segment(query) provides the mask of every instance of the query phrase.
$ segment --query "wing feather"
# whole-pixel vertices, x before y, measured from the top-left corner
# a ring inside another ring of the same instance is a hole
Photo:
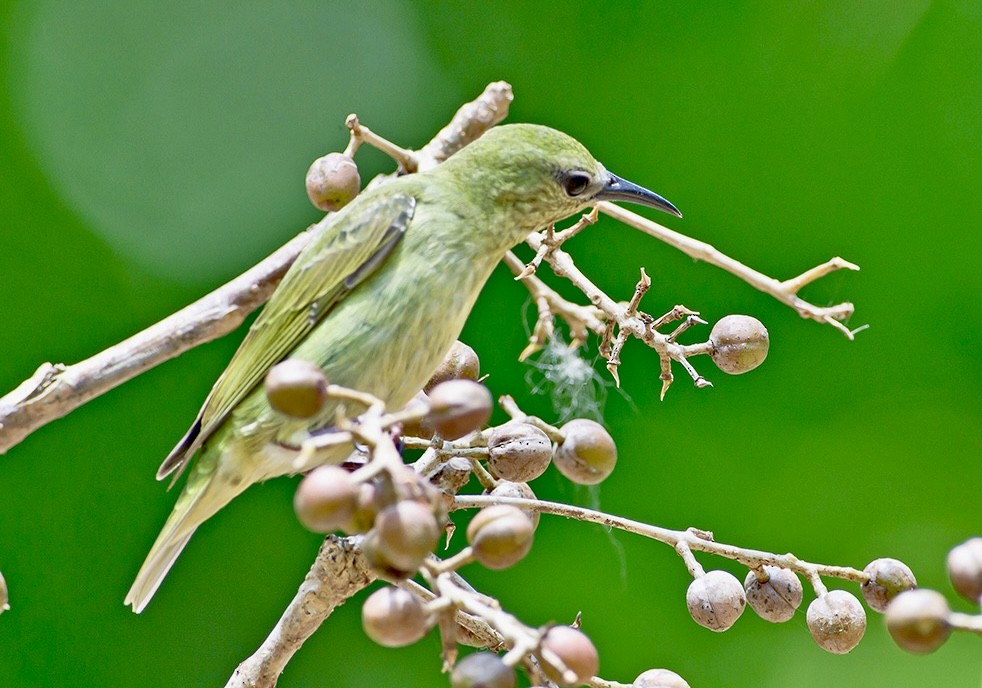
[[[158,480],[176,471],[175,480],[192,455],[261,380],[273,365],[289,354],[347,293],[378,269],[405,233],[415,209],[415,199],[411,196],[397,193],[371,199],[375,202],[353,204],[324,223],[319,234],[300,255],[252,326],[224,372],[218,379],[188,432],[163,462],[157,474]]]

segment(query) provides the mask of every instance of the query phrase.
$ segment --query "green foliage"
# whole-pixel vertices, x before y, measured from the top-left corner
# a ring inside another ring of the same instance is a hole
[[[761,369],[734,379],[695,359],[716,388],[696,391],[681,377],[660,403],[656,355],[629,342],[619,374],[630,401],[610,393],[605,419],[618,443],[619,465],[598,496],[604,510],[673,527],[700,526],[731,542],[859,567],[887,555],[910,564],[921,584],[951,592],[943,576],[946,549],[979,531],[982,304],[977,232],[982,223],[977,164],[982,157],[982,11],[972,2],[656,3],[497,3],[493,11],[460,2],[248,3],[236,9],[208,0],[177,8],[150,2],[38,2],[0,8],[3,86],[0,90],[0,273],[5,292],[0,391],[10,390],[45,360],[75,362],[163,317],[251,265],[319,216],[305,198],[303,175],[313,158],[345,145],[344,115],[356,111],[364,123],[402,145],[420,146],[490,80],[508,79],[517,93],[510,120],[546,123],[576,136],[614,172],[663,193],[685,211],[685,220],[656,218],[778,278],[789,277],[836,254],[862,265],[862,272],[828,276],[804,293],[814,303],[857,302],[853,325],[872,324],[854,343],[649,238],[606,219],[566,245],[580,267],[616,298],[628,299],[642,264],[654,280],[642,308],[657,313],[682,302],[712,322],[729,313],[752,313],[771,332],[770,354]],[[269,630],[314,558],[319,538],[304,531],[291,511],[293,481],[282,479],[252,489],[201,529],[145,615],[136,618],[121,598],[175,498],[152,479],[156,466],[184,430],[235,346],[235,335],[160,367],[38,432],[0,459],[0,567],[9,583],[11,610],[0,616],[0,685],[220,685]],[[695,626],[685,610],[685,568],[666,547],[544,516],[531,555],[509,571],[463,573],[530,623],[569,622],[578,609],[600,653],[602,675],[625,682],[652,665],[671,667],[695,686],[813,687],[858,684],[977,687],[979,640],[957,634],[934,655],[914,658],[893,647],[877,614],[859,648],[842,658],[815,647],[802,616],[776,627],[748,615],[721,636]],[[377,648],[364,636],[355,604],[334,616],[292,662],[279,685],[386,685],[447,686],[433,639],[402,651]],[[527,411],[551,417],[549,401],[524,392],[522,291],[501,268],[478,304],[463,338],[478,351],[493,393],[514,393]],[[586,501],[592,498],[549,474],[539,480],[541,497]],[[365,180],[390,165],[367,150],[358,159]]]

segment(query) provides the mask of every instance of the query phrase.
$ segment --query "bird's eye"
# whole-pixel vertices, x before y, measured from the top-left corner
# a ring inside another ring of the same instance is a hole
[[[566,174],[562,177],[561,183],[566,194],[571,197],[576,197],[583,193],[589,185],[591,180],[590,176],[584,172],[574,171]]]

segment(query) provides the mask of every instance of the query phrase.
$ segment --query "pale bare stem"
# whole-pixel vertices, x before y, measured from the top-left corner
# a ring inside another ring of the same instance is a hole
[[[356,114],[351,114],[346,118],[345,125],[359,142],[373,146],[393,159],[405,172],[412,173],[417,171],[417,161],[415,153],[408,149],[400,147],[375,133],[360,123]]]
[[[128,339],[74,365],[45,363],[27,380],[0,400],[0,454],[5,453],[34,431],[134,377],[196,346],[220,337],[236,329],[251,312],[266,302],[296,257],[317,232],[323,221],[310,230],[303,232],[253,268],[187,307]],[[434,165],[476,138],[506,116],[512,98],[510,86],[504,82],[494,82],[476,100],[461,107],[449,125],[437,134],[418,156],[419,164]]]
[[[708,382],[694,371],[685,359],[685,347],[672,340],[672,336],[659,333],[654,327],[655,323],[665,323],[685,317],[694,318],[682,330],[701,321],[696,317],[696,313],[682,306],[677,307],[656,321],[649,315],[639,311],[632,315],[627,313],[627,307],[617,303],[601,290],[578,269],[569,254],[556,247],[545,254],[545,259],[556,274],[569,280],[606,316],[599,352],[608,360],[608,369],[619,386],[619,378],[617,372],[620,351],[627,337],[632,336],[641,340],[656,351],[661,362],[662,399],[673,379],[670,360],[677,360],[685,367],[699,387],[708,386]],[[538,250],[543,240],[541,233],[533,233],[526,240],[534,250]],[[613,337],[613,323],[619,328],[617,336]]]
[[[788,569],[805,576],[830,577],[862,583],[868,580],[867,574],[854,568],[812,563],[804,561],[792,554],[778,554],[716,542],[709,533],[696,529],[690,529],[683,531],[673,530],[577,506],[540,500],[480,495],[458,495],[454,501],[453,509],[470,508],[482,508],[491,504],[509,504],[522,509],[557,515],[619,529],[656,540],[676,548],[682,542],[692,551],[699,551],[737,561],[749,568],[769,565]]]
[[[683,560],[690,574],[695,578],[705,575],[704,569],[695,558],[687,542],[679,542],[675,547],[676,551]]]
[[[447,125],[427,144],[417,152],[418,168],[422,171],[435,166],[478,138],[506,117],[513,98],[512,88],[506,81],[491,82],[476,99],[462,106]]]
[[[325,541],[303,583],[272,631],[255,653],[240,664],[226,684],[226,688],[271,688],[291,658],[335,609],[372,582],[375,578],[365,562],[356,543],[357,539],[329,536]]]
[[[696,387],[700,389],[713,386],[710,381],[699,374],[687,359],[685,356],[679,356],[676,360],[680,363],[693,380]]]
[[[659,328],[671,322],[674,322],[693,315],[698,316],[699,312],[691,310],[682,305],[676,305],[673,309],[652,322],[651,327],[655,329]]]
[[[688,329],[697,324],[702,325],[708,324],[707,322],[696,315],[689,315],[673,332],[668,335],[667,340],[674,343],[680,335]]]
[[[827,588],[822,581],[820,576],[817,571],[812,570],[805,573],[815,593],[816,597],[820,597],[827,593]]]
[[[118,344],[74,365],[44,363],[28,380],[0,399],[0,453],[4,453],[37,429],[140,374],[194,347],[222,336],[236,329],[250,313],[267,300],[295,258],[317,232],[313,230],[303,232],[250,270],[190,305]]]
[[[586,685],[592,688],[634,688],[633,684],[624,684],[614,681],[606,680],[599,677],[592,677]]]
[[[572,339],[571,347],[577,346],[585,340],[589,331],[601,333],[607,325],[602,318],[604,314],[595,307],[576,304],[567,300],[561,296],[534,274],[520,279],[529,291],[538,308],[538,317],[527,347],[519,356],[519,360],[523,360],[543,347],[553,331],[553,317],[560,317],[569,327]],[[520,275],[526,267],[512,251],[505,254],[504,262],[515,275]]]
[[[662,382],[662,386],[659,397],[663,402],[668,390],[673,382],[674,378],[671,368],[671,359],[662,357],[660,361],[661,372],[659,377]]]
[[[463,589],[456,584],[449,573],[443,572],[436,576],[434,581],[435,591],[438,595],[452,601],[458,609],[483,620],[500,634],[504,645],[510,649],[518,647],[527,648],[523,654],[527,653],[537,646],[541,636],[537,631],[522,624],[515,616],[502,610],[496,600],[480,597],[470,590]],[[519,658],[513,658],[512,667],[518,663]]]
[[[637,314],[641,299],[651,286],[651,280],[646,273],[644,267],[640,268],[641,277],[636,285],[635,292],[631,300],[625,310],[625,315],[631,317]]]
[[[835,270],[842,269],[858,270],[859,266],[839,258],[835,258],[792,279],[782,282],[761,273],[725,255],[709,244],[693,239],[609,202],[601,202],[596,205],[600,211],[673,246],[696,260],[701,260],[728,271],[759,290],[772,296],[795,310],[801,317],[832,325],[850,339],[854,339],[854,332],[841,323],[853,315],[854,305],[847,302],[828,307],[816,306],[798,297],[797,292],[802,286]]]
[[[608,353],[606,355],[607,363],[606,368],[613,378],[615,382],[616,387],[620,388],[620,380],[618,370],[620,363],[620,354],[629,334],[627,330],[621,329],[610,345]]]
[[[958,612],[950,612],[948,616],[948,623],[956,630],[972,632],[982,635],[982,615],[974,615]]]

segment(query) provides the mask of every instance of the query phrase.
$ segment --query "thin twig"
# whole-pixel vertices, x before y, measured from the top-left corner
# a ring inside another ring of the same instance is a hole
[[[481,508],[494,504],[509,504],[522,509],[557,515],[616,528],[662,542],[676,548],[682,545],[690,550],[708,553],[737,561],[751,568],[766,564],[791,570],[806,576],[820,576],[833,577],[863,583],[870,577],[863,571],[848,567],[818,564],[804,561],[790,553],[781,555],[717,542],[710,538],[707,533],[693,529],[682,531],[669,529],[577,506],[540,500],[481,495],[458,495],[454,501],[454,508]]]
[[[832,325],[850,339],[854,338],[855,330],[851,330],[842,323],[854,313],[853,303],[845,302],[829,307],[816,306],[798,297],[797,292],[802,286],[838,269],[860,270],[859,266],[837,257],[796,277],[782,282],[757,271],[725,255],[709,244],[693,239],[612,203],[604,201],[596,205],[600,211],[673,246],[694,259],[704,261],[721,268],[739,277],[755,288],[770,295],[792,308],[804,318]]]
[[[32,376],[0,400],[0,454],[5,453],[37,429],[67,414],[80,406],[161,363],[177,356],[194,347],[227,334],[237,328],[251,312],[266,302],[293,261],[315,233],[309,230],[300,234],[257,265],[206,296],[122,342],[73,365],[44,363]]]

